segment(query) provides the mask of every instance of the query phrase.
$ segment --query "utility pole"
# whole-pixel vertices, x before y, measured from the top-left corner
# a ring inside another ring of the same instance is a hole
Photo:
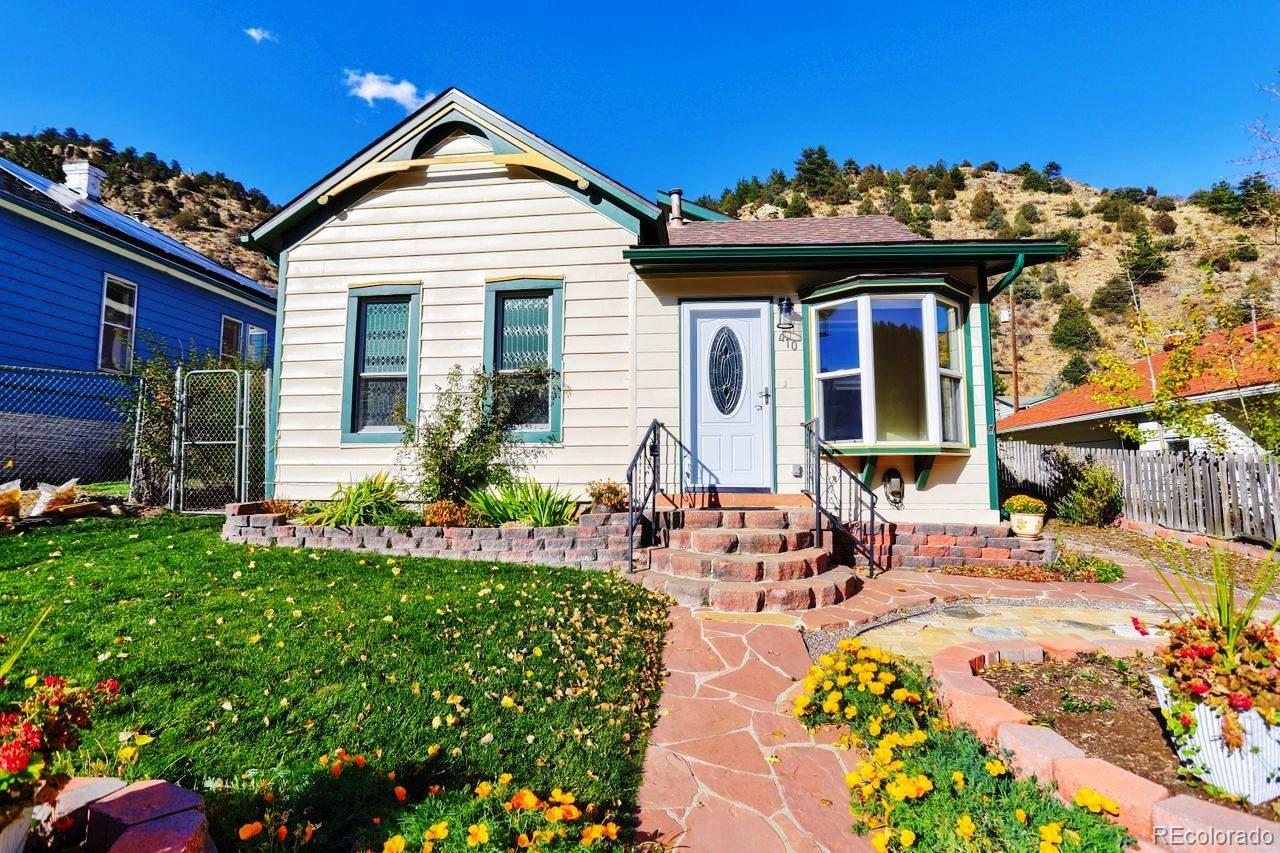
[[[1010,323],[1012,346],[1012,368],[1013,404],[1015,413],[1020,410],[1019,379],[1018,352],[1018,338],[1017,329],[1015,289],[1012,285],[1009,289],[1010,309]]]

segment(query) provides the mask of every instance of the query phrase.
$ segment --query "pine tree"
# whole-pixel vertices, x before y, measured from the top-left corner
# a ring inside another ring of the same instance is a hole
[[[1050,341],[1052,345],[1061,350],[1081,352],[1087,352],[1096,348],[1100,343],[1100,337],[1090,320],[1087,312],[1082,303],[1074,297],[1068,296],[1062,300],[1059,316],[1050,334]]]
[[[995,208],[995,198],[992,192],[984,188],[977,191],[971,201],[970,214],[970,220],[977,222],[986,222]]]
[[[934,192],[935,197],[941,201],[954,199],[956,195],[956,185],[949,174],[940,178]]]
[[[837,184],[844,184],[843,176],[837,163],[830,156],[823,145],[812,148],[806,148],[802,150],[800,158],[795,161],[796,172],[792,184],[793,188],[798,189],[809,197],[827,200]]]
[[[1085,383],[1092,372],[1092,369],[1087,360],[1079,353],[1074,353],[1060,372],[1059,379],[1062,384],[1072,388],[1077,387]]]
[[[785,218],[803,218],[812,216],[812,210],[808,202],[802,192],[798,190],[792,190],[790,199],[784,211]]]
[[[1120,255],[1119,259],[1123,270],[1128,279],[1137,284],[1147,284],[1158,280],[1164,276],[1164,270],[1170,265],[1162,247],[1153,242],[1144,224],[1134,230],[1132,238]]]

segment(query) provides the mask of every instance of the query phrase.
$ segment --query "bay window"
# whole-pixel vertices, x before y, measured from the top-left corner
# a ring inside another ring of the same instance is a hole
[[[964,388],[963,320],[960,306],[933,293],[881,295],[864,294],[809,306],[813,335],[810,354],[814,384],[815,411],[823,440],[839,445],[920,447],[964,444],[966,400]]]

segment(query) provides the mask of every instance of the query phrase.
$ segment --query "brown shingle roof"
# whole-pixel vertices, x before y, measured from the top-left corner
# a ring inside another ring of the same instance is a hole
[[[806,245],[918,241],[922,238],[891,217],[883,215],[865,215],[859,216],[765,220],[699,221],[687,222],[682,226],[668,228],[669,242],[672,246],[773,245]]]

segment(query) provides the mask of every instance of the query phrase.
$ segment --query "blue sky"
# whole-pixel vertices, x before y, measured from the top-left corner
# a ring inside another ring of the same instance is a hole
[[[188,169],[222,170],[282,203],[405,115],[404,104],[453,84],[644,194],[682,185],[690,194],[717,193],[738,177],[790,166],[802,147],[822,143],[838,158],[905,166],[945,159],[1061,162],[1067,175],[1104,186],[1155,184],[1163,192],[1185,193],[1247,168],[1233,162],[1252,148],[1244,126],[1258,117],[1280,124],[1280,101],[1257,90],[1280,78],[1280,3],[605,4],[0,2],[6,57],[0,78],[0,130],[72,127],[181,161]]]

